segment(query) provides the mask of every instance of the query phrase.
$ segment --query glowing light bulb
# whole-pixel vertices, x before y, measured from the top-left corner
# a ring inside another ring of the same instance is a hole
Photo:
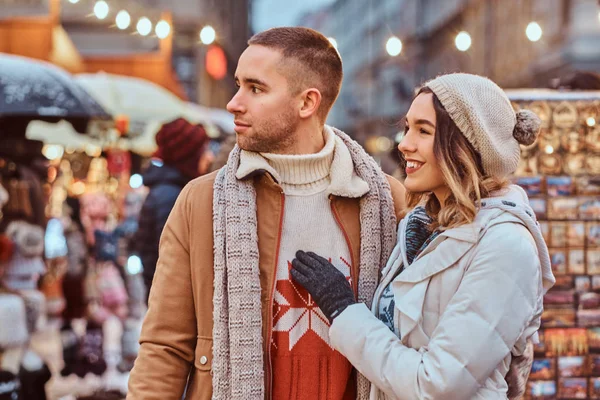
[[[455,44],[458,50],[464,52],[468,50],[471,46],[472,42],[471,36],[466,32],[462,31],[457,34],[457,35],[455,39]]]
[[[155,28],[155,32],[158,38],[163,39],[164,39],[169,36],[169,35],[171,31],[171,27],[167,21],[161,20],[156,24]]]
[[[139,273],[143,270],[143,266],[140,258],[136,255],[133,255],[128,258],[127,265],[127,272],[131,275],[135,275]]]
[[[394,36],[392,36],[387,40],[386,45],[386,49],[387,53],[391,56],[397,56],[401,53],[403,46],[402,42],[398,37]]]
[[[215,41],[216,37],[216,33],[213,27],[209,25],[207,25],[201,30],[200,35],[200,39],[203,44],[208,45],[212,44]]]
[[[133,174],[130,178],[129,183],[131,188],[136,189],[142,186],[143,184],[143,179],[141,175],[139,174]]]
[[[58,145],[44,145],[42,149],[42,154],[49,160],[54,160],[59,158],[63,156],[64,152],[64,148],[62,146]]]
[[[116,17],[116,24],[118,28],[122,30],[126,29],[130,26],[131,22],[131,18],[129,13],[125,10],[120,10]]]
[[[536,22],[530,22],[527,27],[526,30],[526,35],[530,41],[535,42],[539,41],[541,38],[543,33],[542,29],[538,23]]]
[[[109,7],[107,3],[105,1],[101,0],[96,2],[94,6],[94,10],[93,10],[96,17],[101,20],[105,19],[108,15],[109,11]]]
[[[136,28],[139,34],[143,36],[147,36],[152,30],[152,25],[151,21],[147,18],[143,17],[139,19],[137,23]]]

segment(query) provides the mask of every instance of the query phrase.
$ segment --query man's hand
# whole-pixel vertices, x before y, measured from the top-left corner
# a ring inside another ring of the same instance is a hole
[[[292,262],[291,276],[295,281],[303,286],[310,293],[314,300],[330,322],[348,306],[356,303],[353,291],[346,277],[334,266],[324,258],[314,253],[310,252],[298,251],[295,258]]]

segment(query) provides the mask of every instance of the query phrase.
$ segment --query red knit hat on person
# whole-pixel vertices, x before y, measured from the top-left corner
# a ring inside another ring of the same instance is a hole
[[[168,123],[164,124],[156,135],[155,139],[159,149],[154,154],[154,156],[161,159],[165,164],[176,168],[185,175],[191,178],[199,177],[198,167],[199,161],[209,141],[207,133],[202,125],[193,125],[181,117]]]

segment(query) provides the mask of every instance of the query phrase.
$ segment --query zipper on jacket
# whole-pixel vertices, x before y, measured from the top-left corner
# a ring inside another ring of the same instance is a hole
[[[349,238],[342,224],[338,214],[333,203],[332,198],[332,194],[329,197],[330,202],[330,206],[335,219],[343,234],[349,250],[351,259],[351,266],[352,264],[351,272],[352,276],[352,269],[359,271],[359,266],[355,265],[354,254]],[[358,299],[358,277],[352,277],[352,284],[355,295]]]
[[[270,295],[268,314],[268,322],[271,326],[268,331],[267,340],[267,352],[266,357],[268,358],[266,375],[267,373],[267,384],[265,396],[265,400],[270,400],[272,397],[272,371],[271,348],[271,344],[273,328],[273,307],[274,293],[277,277],[277,273],[280,250],[285,204],[285,195],[283,191],[280,193],[281,197],[281,211],[279,224],[279,228],[276,247],[277,245],[275,260],[275,273],[273,279]]]

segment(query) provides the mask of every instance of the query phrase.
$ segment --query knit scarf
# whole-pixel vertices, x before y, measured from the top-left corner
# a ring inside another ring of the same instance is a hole
[[[256,193],[251,179],[239,180],[235,176],[240,160],[240,150],[237,145],[230,154],[227,165],[218,172],[214,185],[213,205],[214,267],[213,320],[213,355],[212,370],[213,400],[264,399],[265,392],[263,362],[261,296],[256,208]],[[377,164],[359,145],[343,132],[333,129],[350,151],[356,174],[369,184],[369,192],[360,199],[360,271],[358,285],[358,300],[370,307],[379,277],[380,267],[385,265],[396,241],[396,218],[389,183]],[[360,373],[357,380],[357,399],[364,400],[369,398],[370,382]]]

